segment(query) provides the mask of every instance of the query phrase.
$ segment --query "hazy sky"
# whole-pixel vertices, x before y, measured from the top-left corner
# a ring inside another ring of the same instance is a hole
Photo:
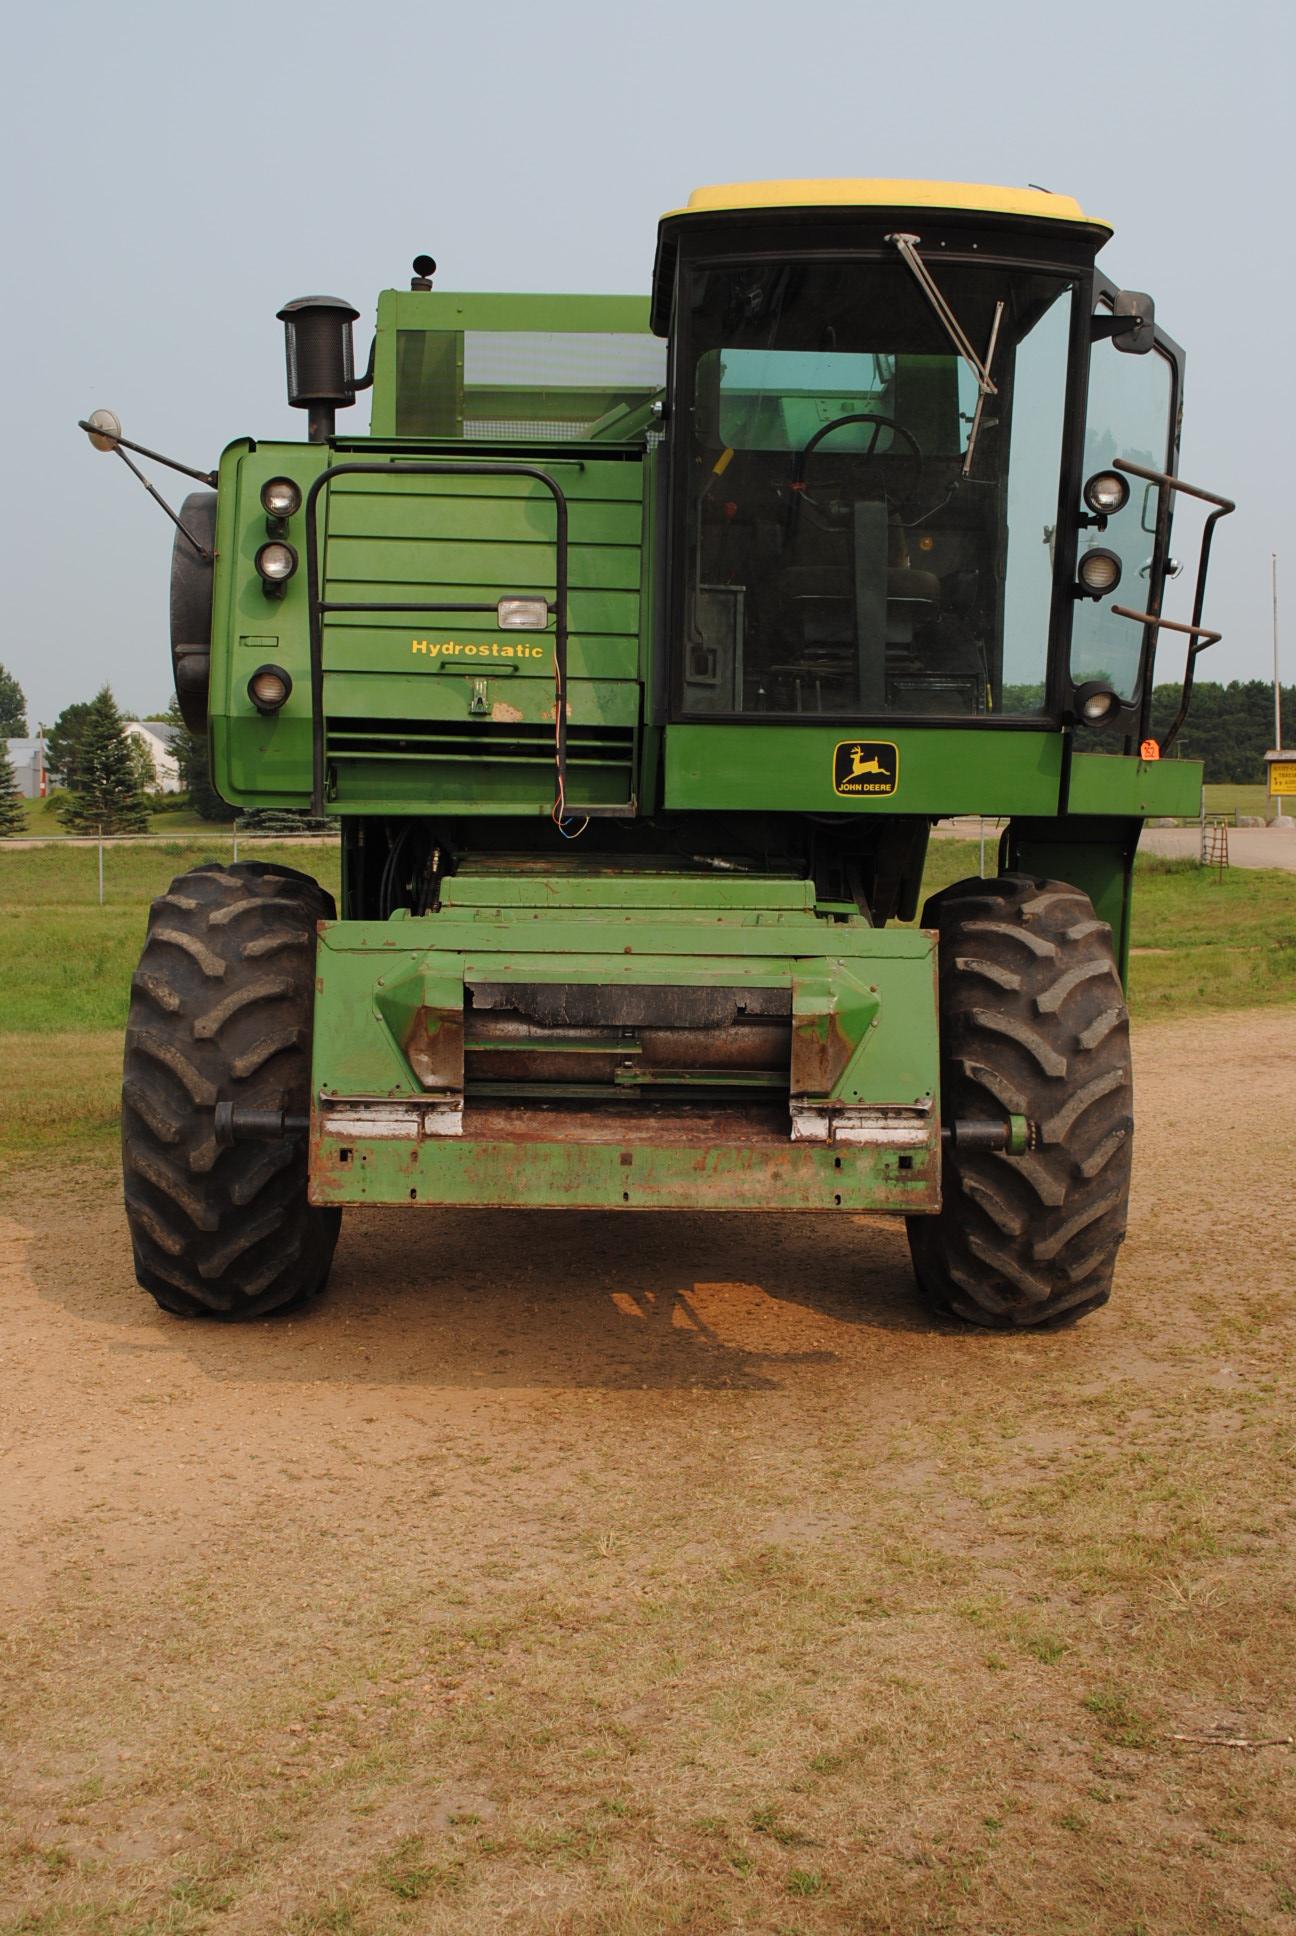
[[[1270,676],[1270,552],[1278,551],[1288,680],[1296,676],[1291,254],[1293,9],[1256,0],[1066,7],[1013,0],[929,0],[919,9],[835,0],[515,4],[250,5],[53,0],[19,14],[6,35],[11,77],[2,120],[7,418],[15,432],[4,479],[5,596],[0,658],[25,685],[34,725],[109,680],[126,710],[160,710],[171,694],[166,611],[171,528],[117,459],[92,454],[74,421],[99,404],[116,408],[130,437],[206,467],[234,435],[301,437],[304,419],[284,402],[281,303],[318,290],[348,296],[361,311],[356,358],[365,358],[377,290],[406,283],[415,252],[435,254],[442,289],[640,292],[649,286],[657,217],[700,183],[792,176],[876,175],[1040,185],[1071,194],[1117,228],[1101,260],[1115,280],[1154,293],[1159,319],[1188,351],[1183,474],[1237,497],[1240,511],[1220,528],[1206,618],[1226,635],[1202,664],[1203,677]],[[1161,674],[1176,677],[1183,653],[1162,651]],[[172,501],[185,485],[156,474]]]

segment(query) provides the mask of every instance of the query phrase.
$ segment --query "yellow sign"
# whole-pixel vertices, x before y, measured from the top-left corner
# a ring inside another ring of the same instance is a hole
[[[1268,788],[1271,796],[1296,796],[1296,757],[1268,763]]]
[[[412,639],[410,652],[435,658],[441,657],[450,658],[474,657],[511,660],[544,659],[545,648],[526,642],[501,642],[497,640],[478,643],[435,642],[424,639]]]

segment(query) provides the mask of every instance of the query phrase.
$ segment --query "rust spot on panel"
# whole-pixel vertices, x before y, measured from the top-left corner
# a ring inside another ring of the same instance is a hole
[[[402,1047],[416,1076],[426,1090],[462,1092],[464,1076],[464,1016],[461,1008],[447,1009],[420,1008],[416,1013]]]
[[[793,1095],[832,1096],[838,1080],[850,1058],[854,1046],[842,1028],[840,1020],[835,1008],[795,1016],[794,1020],[791,1062]]]

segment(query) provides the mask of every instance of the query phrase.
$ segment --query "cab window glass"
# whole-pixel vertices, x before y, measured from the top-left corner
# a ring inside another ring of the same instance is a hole
[[[682,296],[689,418],[682,457],[682,708],[686,714],[821,714],[840,717],[1030,715],[1043,711],[1052,593],[1047,541],[1057,521],[1074,284],[1052,272],[988,261],[940,261],[939,287],[969,339],[992,357],[993,392],[985,396],[908,267],[892,256],[691,264]]]
[[[1153,579],[1160,487],[1133,478],[1126,508],[1109,518],[1105,529],[1089,528],[1082,535],[1080,552],[1096,546],[1115,553],[1121,564],[1120,582],[1110,595],[1099,600],[1077,599],[1072,630],[1071,669],[1074,683],[1101,679],[1127,700],[1135,695],[1144,627],[1114,614],[1114,604],[1140,611],[1154,610],[1160,589]],[[1092,345],[1083,475],[1111,469],[1117,457],[1160,471],[1167,470],[1174,388],[1172,361],[1158,348],[1144,355],[1123,354],[1108,337]]]

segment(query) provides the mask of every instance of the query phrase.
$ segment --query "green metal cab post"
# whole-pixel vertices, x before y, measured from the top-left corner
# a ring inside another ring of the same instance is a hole
[[[661,223],[651,299],[450,294],[421,257],[411,289],[383,293],[368,372],[355,375],[350,304],[314,297],[285,308],[290,402],[310,413],[303,443],[234,442],[176,538],[173,643],[181,699],[210,732],[215,785],[234,805],[308,808],[339,822],[342,918],[312,882],[279,869],[198,870],[158,903],[132,1007],[125,1096],[127,1192],[140,1281],[170,1309],[252,1315],[318,1289],[347,1203],[903,1213],[921,1287],[939,1307],[986,1325],[1036,1325],[1089,1310],[1108,1296],[1128,1190],[1132,1118],[1123,990],[1133,855],[1145,817],[1195,811],[1201,772],[1149,739],[1148,712],[1176,496],[1183,358],[1140,293],[1117,289],[1095,265],[1109,229],[1060,195],[944,184],[855,181],[703,189]],[[932,823],[969,812],[1005,820],[997,875],[946,889],[914,922]],[[1212,498],[1189,646],[1211,642],[1200,616],[1210,535],[1228,500]],[[336,418],[370,385],[368,436]]]

